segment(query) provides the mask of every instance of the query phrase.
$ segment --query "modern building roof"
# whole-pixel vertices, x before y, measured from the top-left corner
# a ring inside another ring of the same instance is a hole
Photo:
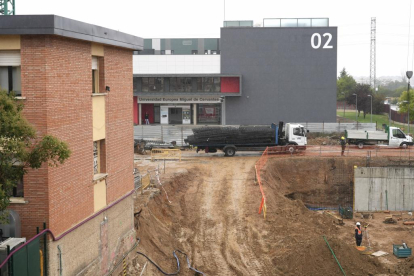
[[[142,38],[114,30],[91,24],[55,15],[15,15],[13,16],[0,16],[0,35],[57,35],[77,39],[99,43],[142,51],[144,43]]]

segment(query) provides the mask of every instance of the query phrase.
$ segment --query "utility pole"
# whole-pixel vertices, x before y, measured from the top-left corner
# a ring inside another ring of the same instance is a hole
[[[371,34],[370,53],[370,86],[374,89],[375,89],[376,81],[376,18],[372,16],[371,21]]]
[[[15,15],[15,0],[0,0],[0,15]]]
[[[407,93],[408,109],[408,133],[410,133],[410,119],[409,115],[410,109],[410,80],[413,75],[413,71],[408,71],[407,70],[406,75],[408,79],[408,86]]]

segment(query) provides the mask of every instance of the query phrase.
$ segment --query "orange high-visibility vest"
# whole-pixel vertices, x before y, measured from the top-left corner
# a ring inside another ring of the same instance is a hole
[[[355,228],[359,231],[357,233],[360,237],[362,234],[362,230],[356,226]]]

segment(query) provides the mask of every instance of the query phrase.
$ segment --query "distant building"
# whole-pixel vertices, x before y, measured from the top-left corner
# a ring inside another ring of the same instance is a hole
[[[336,122],[337,27],[330,27],[328,18],[314,18],[312,19],[265,19],[262,27],[253,27],[253,21],[225,21],[219,38],[144,39],[144,51],[134,53],[134,124],[142,124],[147,113],[150,123],[157,124],[268,124],[279,121],[300,122]]]
[[[48,275],[74,275],[80,273],[106,274],[122,256],[135,242],[132,192],[134,188],[133,177],[133,129],[130,118],[133,111],[131,104],[133,90],[132,67],[132,53],[143,49],[143,39],[106,28],[53,15],[0,16],[0,87],[16,91],[24,105],[24,114],[40,135],[51,134],[67,142],[72,152],[71,156],[64,164],[54,169],[45,165],[38,170],[29,170],[11,198],[10,208],[20,214],[23,237],[30,238],[36,235],[36,226],[41,228],[44,222],[56,237],[56,241],[49,240],[47,249]]]

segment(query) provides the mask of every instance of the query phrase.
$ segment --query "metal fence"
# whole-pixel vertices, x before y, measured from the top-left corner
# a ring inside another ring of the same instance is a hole
[[[203,125],[183,125],[179,126],[165,125],[141,125],[137,126],[134,126],[134,139],[161,140],[161,141],[170,142],[175,141],[178,146],[184,146],[185,144],[184,140],[188,136],[193,134],[192,129],[196,128],[207,127]],[[330,133],[335,132],[343,132],[346,130],[376,130],[376,123],[311,123],[305,122],[307,123],[299,123],[305,126],[305,128],[312,132]],[[237,127],[240,125],[231,125]]]

